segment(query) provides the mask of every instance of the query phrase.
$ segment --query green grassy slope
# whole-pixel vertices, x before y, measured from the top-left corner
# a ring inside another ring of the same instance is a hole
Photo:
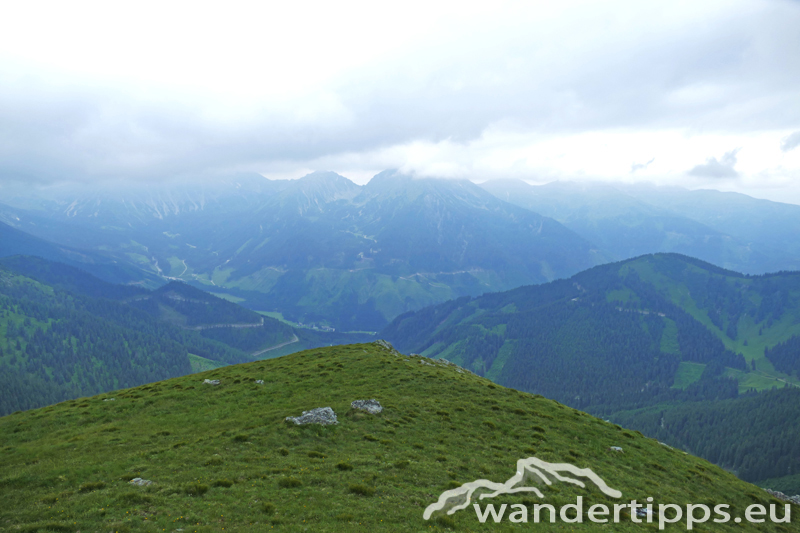
[[[653,497],[657,503],[729,503],[735,517],[753,502],[776,503],[765,492],[698,458],[538,396],[499,387],[482,378],[432,360],[403,356],[374,343],[311,350],[277,359],[237,365],[0,418],[0,490],[5,504],[0,508],[0,527],[8,531],[316,531],[428,531],[452,528],[460,531],[563,530],[565,523],[479,525],[474,512],[467,509],[433,523],[422,520],[423,510],[445,490],[482,477],[503,483],[514,474],[516,460],[529,456],[591,468],[612,487],[621,491],[625,502]],[[587,503],[615,503],[596,489],[556,484],[543,488],[547,503],[560,506],[584,495]],[[339,416],[338,426],[297,426],[283,419],[323,405],[332,407]],[[695,527],[701,531],[799,531],[795,524],[740,527],[730,523]],[[351,400],[377,398],[386,408],[379,416],[352,411]],[[641,531],[642,526],[625,522],[618,525],[573,524],[569,530]],[[494,499],[494,504],[535,503],[533,497],[518,494]],[[154,482],[140,488],[127,483],[137,476]],[[221,380],[220,386],[203,385],[205,378]],[[680,524],[666,530],[683,531],[686,526]],[[623,453],[608,449],[620,445]]]

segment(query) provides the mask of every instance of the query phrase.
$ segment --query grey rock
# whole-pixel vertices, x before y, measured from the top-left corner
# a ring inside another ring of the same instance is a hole
[[[286,417],[286,421],[293,422],[298,425],[313,424],[328,425],[337,424],[338,422],[336,415],[332,408],[328,407],[323,407],[321,408],[316,408],[309,411],[303,411],[302,415],[298,417]]]
[[[646,508],[641,508],[641,507],[636,509],[636,513],[637,517],[642,518],[648,518],[648,516],[653,515],[653,516],[657,513],[653,510],[649,510]]]
[[[152,484],[154,483],[150,480],[146,480],[138,477],[133,479],[128,483],[133,484],[139,486],[147,486]]]
[[[774,491],[770,489],[765,489],[765,491],[774,497],[780,500],[800,505],[800,495],[789,496],[779,491]]]
[[[380,339],[373,342],[372,344],[381,347],[395,355],[401,355],[389,342],[385,340]]]
[[[214,385],[218,385],[220,384],[220,380],[215,380],[205,379],[203,383],[205,384]]]
[[[351,403],[351,407],[354,409],[358,409],[367,412],[371,414],[376,414],[381,413],[383,409],[381,405],[378,401],[374,399],[368,400],[356,400]]]
[[[105,402],[110,401],[114,401],[117,399],[115,398],[107,398],[102,400]]]
[[[451,367],[455,369],[459,373],[465,373],[465,372],[470,374],[475,375],[473,372],[454,363],[444,358],[439,358],[435,360],[441,365]]]
[[[623,452],[623,449],[620,447],[616,446],[613,446],[609,447],[609,450],[617,452]]]
[[[256,380],[255,383],[258,384],[264,384],[264,380]]]

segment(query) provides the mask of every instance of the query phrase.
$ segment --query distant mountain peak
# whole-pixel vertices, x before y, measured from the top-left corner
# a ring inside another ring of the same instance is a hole
[[[353,183],[351,180],[333,171],[314,171],[294,181],[299,182],[323,182],[327,181],[338,182],[346,182]]]

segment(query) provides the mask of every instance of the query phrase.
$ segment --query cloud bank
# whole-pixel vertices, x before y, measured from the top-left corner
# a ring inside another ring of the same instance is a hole
[[[714,178],[736,178],[739,174],[734,168],[737,162],[738,149],[725,153],[719,162],[715,157],[707,159],[706,164],[698,165],[689,170],[688,174],[692,176]]]
[[[630,177],[690,185],[708,178],[726,178],[745,188],[753,175],[761,186],[788,187],[786,179],[799,168],[800,112],[796,97],[800,80],[800,5],[787,1],[731,1],[703,2],[630,2],[503,3],[490,7],[481,3],[426,4],[413,2],[389,8],[368,3],[312,3],[278,8],[260,3],[234,3],[222,10],[184,4],[137,3],[137,10],[121,4],[19,5],[0,24],[0,178],[46,183],[64,180],[92,181],[124,178],[143,181],[244,171],[283,176],[302,169],[331,168],[346,174],[365,176],[391,166],[421,174],[481,179],[509,176],[533,179]],[[707,154],[725,152],[732,145],[742,148],[717,160]]]

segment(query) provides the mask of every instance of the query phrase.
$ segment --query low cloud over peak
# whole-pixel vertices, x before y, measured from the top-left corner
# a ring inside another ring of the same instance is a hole
[[[738,149],[725,153],[719,161],[714,157],[707,159],[705,163],[694,167],[688,171],[689,175],[697,177],[710,178],[734,178],[740,175],[734,168],[737,162]]]
[[[300,175],[308,168],[336,168],[362,182],[381,168],[401,168],[413,174],[481,180],[506,177],[529,179],[646,179],[692,187],[710,177],[736,177],[743,188],[750,178],[760,186],[800,190],[793,177],[800,171],[799,137],[800,112],[796,99],[800,82],[800,3],[778,1],[722,0],[688,3],[617,0],[479,4],[410,2],[390,13],[381,4],[357,5],[344,0],[334,6],[317,5],[312,17],[303,5],[258,3],[221,9],[151,5],[131,13],[111,2],[93,10],[84,4],[56,6],[45,20],[30,3],[14,3],[0,35],[0,181],[15,179],[30,182],[135,180],[143,181],[247,171],[270,175]],[[723,159],[698,163],[733,146],[743,147],[736,168]]]

